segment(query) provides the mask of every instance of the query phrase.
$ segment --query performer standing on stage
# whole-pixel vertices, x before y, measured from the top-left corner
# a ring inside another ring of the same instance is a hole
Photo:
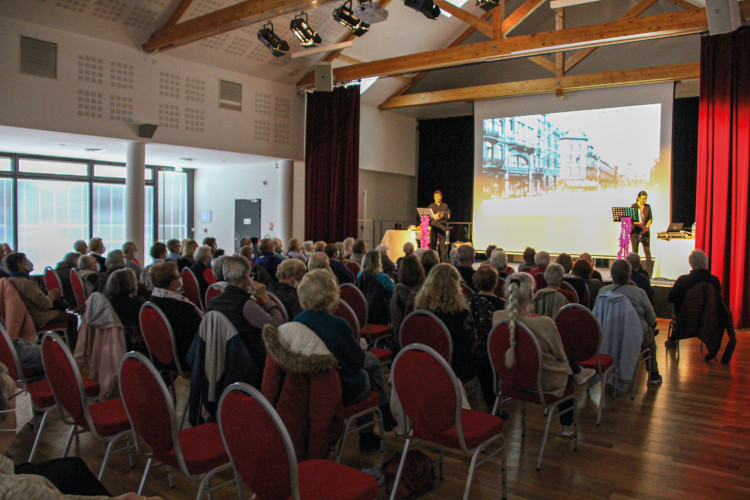
[[[631,204],[631,208],[637,208],[639,211],[639,222],[633,223],[630,235],[632,250],[634,253],[638,253],[639,246],[639,242],[642,243],[646,260],[646,267],[649,277],[652,275],[653,266],[650,249],[650,233],[649,229],[653,219],[651,207],[646,203],[648,196],[647,191],[639,191],[636,203]]]
[[[434,192],[434,203],[429,204],[429,208],[435,217],[430,219],[430,243],[429,248],[437,251],[440,256],[442,262],[446,262],[445,248],[447,225],[447,220],[450,219],[450,210],[447,204],[442,202],[442,192],[438,190]]]

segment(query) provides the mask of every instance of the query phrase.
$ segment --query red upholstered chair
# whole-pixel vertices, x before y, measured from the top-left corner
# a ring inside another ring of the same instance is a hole
[[[370,344],[375,344],[380,340],[393,335],[393,331],[392,327],[386,325],[368,324],[368,309],[366,297],[354,284],[346,283],[339,286],[340,298],[348,304],[354,311],[361,327],[359,332],[365,335]]]
[[[185,295],[188,299],[201,309],[205,310],[202,298],[200,296],[200,288],[194,273],[186,266],[182,271],[183,287]]]
[[[459,449],[472,457],[463,498],[468,499],[475,467],[483,463],[500,451],[502,460],[502,498],[507,498],[506,469],[502,419],[494,415],[461,408],[460,383],[447,362],[439,353],[427,346],[420,344],[413,344],[403,348],[394,361],[391,376],[391,382],[400,404],[412,425],[412,433],[408,434],[390,498],[395,498],[404,464],[412,439],[419,439],[440,445],[440,477],[443,478],[443,446]],[[489,453],[488,447],[493,444],[499,445]],[[479,461],[480,453],[485,453]]]
[[[339,300],[337,307],[332,313],[335,316],[343,319],[347,321],[354,334],[355,339],[359,344],[360,338],[360,327],[356,315],[353,310],[346,302]],[[381,364],[385,365],[389,365],[393,358],[393,354],[392,350],[371,346],[368,350],[374,354]]]
[[[514,399],[522,401],[522,436],[525,436],[525,406],[527,402],[541,405],[547,418],[547,422],[536,467],[540,471],[544,451],[552,418],[573,410],[575,420],[575,405],[561,412],[558,405],[574,398],[575,385],[569,385],[561,398],[542,391],[542,352],[538,341],[525,325],[516,323],[515,365],[508,367],[505,362],[505,354],[510,345],[510,335],[507,320],[503,320],[494,326],[488,338],[488,353],[493,370],[496,398],[492,413],[496,413],[501,394],[507,397],[503,400]],[[574,427],[574,450],[578,450],[578,436],[577,427]],[[498,385],[498,376],[502,384],[502,391]]]
[[[290,322],[289,314],[285,306],[281,300],[274,294],[268,291],[266,292],[267,296],[278,306],[281,311],[286,322]]]
[[[176,375],[189,381],[192,373],[184,369],[181,364],[177,353],[175,337],[171,325],[162,310],[155,304],[150,301],[142,304],[139,315],[139,321],[142,334],[147,346],[152,363],[161,367],[163,373],[169,376],[172,382],[170,386],[172,390],[173,401],[176,405],[176,393],[174,382]],[[180,424],[181,429],[186,417],[189,398],[185,403],[183,414]]]
[[[129,352],[123,359],[120,365],[119,383],[123,401],[137,441],[141,438],[150,446],[151,452],[139,486],[138,495],[142,493],[147,478],[154,460],[166,465],[170,487],[174,487],[169,470],[170,466],[181,470],[185,476],[194,481],[201,481],[196,499],[201,499],[204,494],[225,485],[228,480],[210,488],[210,480],[214,475],[232,467],[222,441],[218,424],[204,424],[179,431],[177,423],[177,418],[168,390],[156,369],[145,356],[136,352]]]
[[[35,413],[42,413],[42,419],[37,428],[35,421],[36,437],[27,462],[32,462],[40,441],[41,435],[47,424],[51,413],[56,407],[55,399],[48,381],[44,379],[31,382],[26,382],[25,378],[26,374],[21,365],[11,339],[0,322],[0,361],[8,368],[9,374],[13,379],[24,383],[28,389]],[[100,388],[98,382],[82,376],[86,397],[96,397],[99,393]]]
[[[569,283],[565,281],[562,281],[560,285],[560,289],[564,289],[567,291],[572,292],[575,298],[575,302],[574,303],[580,304],[580,299],[577,292],[573,286]]]
[[[547,287],[549,285],[544,277],[544,273],[539,273],[535,274],[532,276],[534,280],[534,290],[540,290]]]
[[[328,460],[314,459],[298,463],[294,447],[287,430],[275,409],[259,391],[245,383],[235,383],[226,388],[219,402],[218,419],[222,437],[236,475],[244,481],[258,498],[269,499],[282,499],[371,500],[378,497],[381,490],[373,477],[360,471]]]
[[[442,320],[433,313],[425,310],[416,310],[409,313],[404,319],[400,331],[399,345],[403,348],[408,345],[417,343],[429,346],[442,356],[449,364],[452,362],[452,353],[453,351],[452,340],[449,330]]]
[[[107,444],[106,450],[98,476],[101,480],[110,455],[114,451],[127,450],[131,467],[133,466],[130,438],[132,432],[121,398],[115,398],[92,404],[88,404],[82,378],[72,355],[59,336],[51,332],[46,332],[42,340],[42,357],[44,368],[58,406],[65,410],[72,420],[70,432],[62,456],[67,455],[74,435],[88,430],[98,441]],[[116,450],[112,446],[122,438],[126,438],[126,445]]]
[[[461,285],[461,290],[463,295],[466,296],[473,295],[475,292],[469,286],[464,284],[465,285]]]
[[[54,289],[58,289],[60,293],[60,296],[62,296],[63,288],[62,283],[59,277],[55,271],[49,266],[44,268],[44,273],[43,277],[45,285],[48,291]]]
[[[78,313],[82,315],[85,314],[86,304],[86,298],[85,289],[83,285],[82,279],[80,275],[76,269],[72,269],[70,273],[70,277],[71,285],[73,291],[76,302]]]
[[[210,284],[206,291],[204,304],[207,308],[212,299],[218,296],[222,293],[222,288],[214,284]]]
[[[604,401],[605,389],[609,381],[616,385],[616,373],[614,367],[614,359],[611,355],[599,353],[602,337],[601,325],[591,311],[582,305],[578,304],[568,304],[559,311],[554,319],[568,358],[578,363],[581,367],[595,369],[601,378],[600,399],[596,423],[600,426],[602,409]],[[615,408],[615,397],[616,391],[613,391],[613,411]]]
[[[360,266],[355,262],[351,261],[347,261],[345,264],[346,266],[355,278],[359,274],[360,270]]]

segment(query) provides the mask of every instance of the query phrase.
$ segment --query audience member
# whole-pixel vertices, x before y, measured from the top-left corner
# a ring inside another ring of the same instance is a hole
[[[324,251],[327,244],[325,241],[319,240],[321,241],[316,241],[313,246],[313,253],[325,252]]]
[[[351,255],[353,252],[353,246],[356,240],[352,237],[348,237],[343,240],[344,250],[344,257],[348,260]]]
[[[65,254],[64,258],[56,265],[55,270],[62,284],[62,290],[63,298],[69,306],[75,306],[76,303],[70,279],[70,272],[76,268],[80,254],[76,252],[70,252]]]
[[[302,243],[302,253],[308,258],[314,253],[313,249],[314,245],[313,241],[307,240]]]
[[[261,238],[255,237],[251,237],[250,240],[251,241],[251,245],[253,248],[253,260],[257,257],[259,253],[258,251],[258,247],[260,239]]]
[[[425,273],[425,277],[429,276],[429,274],[434,266],[440,263],[439,258],[437,251],[426,248],[420,259]]]
[[[9,280],[18,292],[32,319],[35,327],[38,331],[49,324],[58,323],[67,323],[67,334],[69,345],[76,346],[78,321],[76,316],[65,312],[65,306],[62,300],[56,303],[55,299],[60,298],[61,291],[57,289],[50,290],[46,296],[35,281],[30,278],[30,274],[34,269],[33,263],[29,261],[24,253],[14,252],[4,258],[9,272]]]
[[[166,259],[167,262],[173,262],[177,263],[181,258],[182,246],[182,242],[178,239],[171,239],[167,241],[166,245],[168,252]]]
[[[491,244],[486,247],[485,252],[485,260],[489,261],[490,257],[491,257],[492,253],[498,247],[494,244]]]
[[[569,274],[572,270],[573,262],[572,258],[569,254],[565,253],[560,253],[556,259],[555,262],[563,267],[565,274]]]
[[[539,273],[544,273],[546,269],[550,262],[550,256],[548,252],[543,251],[535,253],[534,260],[536,267],[528,272],[532,275],[532,276]]]
[[[338,251],[338,258],[340,261],[345,263],[348,262],[348,258],[344,255],[344,247],[343,242],[336,242],[335,245]]]
[[[248,245],[252,246],[252,243],[251,238],[247,237],[242,237],[239,242],[239,248],[243,247],[244,246],[248,246]]]
[[[90,255],[83,255],[78,259],[77,266],[78,272],[82,282],[84,290],[84,294],[86,298],[97,289],[97,283],[100,275],[97,270],[98,266],[96,259]]]
[[[366,253],[362,261],[362,266],[355,282],[356,286],[362,291],[366,298],[368,307],[368,323],[382,325],[388,325],[390,321],[390,306],[393,293],[395,286],[392,279],[382,271],[381,256],[380,251],[374,250]]]
[[[74,251],[82,255],[87,255],[89,250],[87,242],[83,240],[76,240],[73,245]]]
[[[198,307],[181,294],[182,290],[182,278],[175,262],[154,262],[148,270],[153,289],[150,301],[163,311],[173,331],[178,359],[183,368],[189,367],[187,360],[187,354],[200,325],[203,314]]]
[[[190,269],[194,274],[199,287],[200,297],[205,297],[208,286],[215,283],[216,279],[211,270],[210,263],[212,255],[212,247],[208,245],[202,245],[196,249],[193,255],[195,263]]]
[[[209,246],[211,249],[211,253],[212,257],[213,255],[218,248],[216,238],[212,237],[208,236],[210,237],[205,237],[203,240],[202,245]]]
[[[584,261],[577,261],[572,266],[569,274],[564,277],[564,281],[574,288],[578,297],[578,302],[588,308],[591,304],[590,295],[590,291],[585,278],[584,278],[578,274],[590,275],[590,265]],[[578,265],[577,272],[576,271],[576,265]],[[581,262],[580,266],[577,262]]]
[[[144,284],[149,291],[155,287],[152,283],[149,271],[152,265],[164,262],[167,255],[167,248],[165,244],[157,241],[152,246],[149,253],[152,258],[152,263],[144,267],[140,276],[140,282]]]
[[[350,257],[349,256],[349,261],[357,264],[361,267],[364,255],[367,251],[367,245],[365,241],[360,239],[355,242],[352,248],[352,253]]]
[[[268,291],[274,294],[283,304],[290,320],[294,319],[302,310],[298,299],[297,288],[307,270],[305,265],[301,260],[294,258],[290,258],[280,264],[277,269],[277,281],[271,283],[268,287]]]
[[[287,244],[288,250],[287,254],[289,257],[297,259],[301,261],[305,264],[307,263],[308,257],[303,253],[300,240],[296,238],[292,238]]]
[[[336,277],[339,284],[350,283],[354,282],[355,278],[345,264],[338,259],[339,253],[335,244],[327,244],[324,248],[324,253],[329,259],[328,265]]]
[[[534,248],[530,247],[526,247],[522,255],[523,259],[523,263],[518,266],[518,272],[528,272],[537,267],[535,262],[535,258],[536,252]]]
[[[404,253],[404,255],[398,258],[396,262],[396,266],[398,270],[400,268],[400,264],[403,260],[404,258],[414,254],[415,250],[414,244],[411,242],[407,242],[403,245],[402,249]]]
[[[387,432],[396,426],[389,407],[380,363],[370,351],[363,351],[360,345],[356,342],[354,334],[346,321],[332,315],[329,311],[335,307],[339,300],[339,289],[331,273],[323,270],[314,270],[305,275],[298,288],[299,299],[303,312],[296,317],[295,321],[303,324],[315,332],[323,341],[330,352],[336,357],[340,365],[339,373],[341,381],[344,405],[350,405],[363,400],[374,390],[380,395],[380,408],[384,418],[383,425]],[[375,449],[379,446],[380,438],[370,430],[360,430],[360,449],[364,451]],[[367,423],[367,419],[357,421],[358,426]]]
[[[5,246],[6,244],[2,243],[4,244],[0,244],[0,278],[8,277],[8,272],[4,260],[7,255],[13,252],[6,251]]]
[[[214,285],[222,291],[223,291],[227,284],[224,278],[223,273],[223,264],[228,256],[226,255],[221,255],[211,260],[211,269],[213,274],[216,281]]]
[[[104,293],[107,281],[109,277],[114,271],[125,268],[125,259],[122,250],[117,249],[108,253],[105,262],[106,271],[99,273],[99,277],[97,281],[97,291]]]
[[[626,259],[631,266],[632,271],[629,279],[645,292],[650,301],[653,303],[653,296],[655,292],[651,285],[648,274],[641,266],[641,259],[638,253],[630,252],[626,257]]]
[[[133,270],[136,276],[140,276],[142,269],[137,259],[137,255],[138,251],[137,245],[131,241],[127,241],[122,246],[122,250],[125,260],[125,267]]]
[[[274,252],[277,257],[281,260],[285,260],[289,257],[283,254],[283,241],[279,238],[274,238],[272,239],[274,246]]]
[[[98,272],[106,272],[106,266],[105,259],[103,255],[106,250],[102,238],[98,237],[93,237],[89,242],[89,255],[93,256],[96,260],[98,265]]]
[[[208,306],[209,311],[218,311],[224,314],[237,330],[240,337],[245,344],[258,370],[258,378],[253,385],[259,388],[265,363],[265,349],[262,339],[262,329],[265,324],[270,323],[276,326],[283,324],[285,320],[278,306],[268,296],[266,292],[266,286],[251,279],[251,266],[245,258],[232,256],[226,258],[223,267],[223,272],[227,285],[222,294],[214,298]]]
[[[121,268],[113,272],[109,277],[104,291],[122,324],[125,331],[125,338],[128,351],[136,350],[147,355],[148,351],[145,342],[141,333],[139,317],[141,306],[147,301],[138,295],[137,281],[135,272],[128,268]]]
[[[189,238],[182,241],[182,255],[177,264],[180,271],[186,267],[190,268],[195,264],[194,253],[198,249],[199,245],[195,240]]]
[[[718,278],[710,273],[708,266],[709,262],[704,250],[696,249],[689,254],[689,263],[691,270],[689,274],[680,276],[675,282],[668,296],[669,302],[673,303],[675,313],[679,313],[682,308],[686,295],[691,288],[701,283],[708,283],[714,287],[719,294],[721,294],[721,284]],[[723,320],[723,326],[727,332],[729,341],[724,351],[721,362],[725,365],[729,363],[736,345],[736,337],[733,318],[731,312],[722,299],[719,305],[721,309],[720,314]],[[709,361],[716,358],[718,352],[708,352],[705,359]],[[668,339],[666,343],[667,347],[676,347],[676,339]]]
[[[592,256],[588,253],[585,252],[579,255],[579,260],[584,260],[590,264],[592,270],[591,274],[591,278],[596,279],[603,283],[603,278],[601,274],[595,268],[595,262]]]
[[[274,242],[269,238],[264,238],[259,243],[259,254],[255,260],[255,266],[262,266],[268,273],[274,282],[276,279],[276,273],[278,265],[281,263],[281,259],[274,253]]]
[[[320,269],[326,269],[332,273],[329,263],[329,258],[325,253],[321,252],[310,254],[307,265],[309,271]],[[334,277],[335,280],[335,274]]]
[[[457,254],[457,262],[456,269],[460,274],[463,284],[475,291],[473,279],[474,274],[473,263],[474,265],[475,255],[474,248],[468,244],[463,244],[458,247]]]
[[[575,293],[567,288],[562,288],[561,285],[564,279],[564,269],[562,265],[555,263],[548,265],[544,273],[544,277],[547,282],[549,288],[558,291],[564,295],[568,303],[577,303],[578,301]]]
[[[629,285],[630,277],[632,270],[630,263],[625,260],[619,259],[614,261],[610,269],[613,284],[604,286],[600,289],[600,293],[611,291],[626,296],[637,313],[643,332],[642,346],[651,348],[651,370],[648,382],[650,386],[662,383],[662,377],[659,373],[656,352],[655,334],[656,316],[652,306],[645,292],[636,286]]]
[[[592,310],[602,284],[600,280],[591,277],[593,269],[588,261],[580,259],[575,262],[571,271],[570,281],[573,286],[576,286],[572,279],[573,278],[578,278],[585,282],[585,294],[588,299],[585,303],[585,305]]]
[[[397,279],[397,267],[395,263],[391,260],[387,253],[390,248],[386,245],[381,244],[376,247],[376,250],[380,253],[382,270],[387,275],[394,281]]]
[[[421,263],[417,257],[413,255],[407,255],[401,259],[398,274],[398,282],[395,286],[390,304],[391,318],[394,333],[398,339],[400,327],[404,317],[408,314],[407,310],[408,306],[413,311],[413,304],[417,293],[421,287],[425,279],[424,269]]]
[[[509,275],[513,273],[514,271],[512,267],[508,266],[507,261],[507,256],[503,249],[498,249],[493,250],[493,251],[489,258],[489,263],[495,268],[498,273],[498,277],[505,279]]]

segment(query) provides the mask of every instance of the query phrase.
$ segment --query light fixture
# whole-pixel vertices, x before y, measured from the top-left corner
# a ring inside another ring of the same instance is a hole
[[[303,46],[308,47],[322,42],[322,39],[318,33],[309,26],[308,21],[308,15],[304,12],[302,12],[294,17],[294,18],[290,23],[290,29],[300,41]]]
[[[488,12],[498,7],[500,0],[476,0],[476,2],[475,6],[477,6]]]
[[[353,13],[361,20],[370,24],[385,21],[388,17],[388,11],[379,4],[376,3],[371,0],[358,0],[358,6],[353,8]]]
[[[404,5],[417,11],[422,13],[426,18],[435,20],[439,16],[441,11],[439,7],[434,4],[433,0],[405,0]]]
[[[257,36],[262,43],[271,50],[272,54],[276,57],[280,57],[286,54],[290,48],[287,42],[283,40],[273,32],[273,24],[269,21],[258,31]]]
[[[352,0],[347,0],[345,3],[333,11],[333,18],[342,25],[351,30],[353,35],[357,36],[361,36],[369,30],[369,24],[364,22],[354,15],[351,7],[352,3]]]

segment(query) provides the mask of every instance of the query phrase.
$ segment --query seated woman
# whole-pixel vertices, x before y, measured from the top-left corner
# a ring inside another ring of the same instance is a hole
[[[426,249],[419,257],[425,272],[425,277],[428,276],[433,267],[440,263],[440,259],[436,250]]]
[[[563,294],[568,303],[578,303],[576,295],[570,289],[564,288],[560,288],[565,276],[565,272],[562,265],[555,263],[553,264],[549,264],[544,273],[544,277],[548,284],[548,288],[555,290]]]
[[[392,279],[382,271],[381,256],[380,251],[374,250],[366,253],[362,260],[361,270],[357,277],[355,284],[362,292],[365,296],[367,300],[368,310],[368,316],[367,320],[369,324],[388,325],[390,321],[390,305],[395,286]]]
[[[137,294],[138,290],[137,281],[134,270],[127,268],[120,268],[110,274],[104,291],[124,328],[127,351],[136,350],[145,354],[149,353],[141,333],[139,318],[140,309],[145,300]]]
[[[558,397],[562,396],[569,385],[573,383],[573,374],[565,352],[559,333],[553,320],[549,317],[533,315],[528,313],[532,301],[533,287],[533,278],[528,273],[516,273],[509,276],[505,285],[505,295],[507,299],[507,305],[505,310],[495,312],[493,316],[493,324],[507,319],[510,332],[511,346],[515,342],[516,334],[516,326],[519,321],[529,329],[539,342],[542,352],[542,390],[553,394]],[[560,415],[563,436],[571,437],[575,435],[573,411]],[[510,355],[506,354],[506,362],[510,367],[515,363],[513,350],[509,349]],[[560,411],[570,408],[575,403],[571,400],[560,405]]]
[[[266,289],[280,299],[286,309],[290,320],[294,318],[302,311],[297,292],[297,287],[301,281],[306,271],[306,266],[304,262],[295,258],[290,258],[281,263],[277,269],[277,277],[278,281],[272,282]]]
[[[391,309],[391,321],[394,333],[397,336],[404,317],[408,314],[407,309],[410,305],[410,309],[413,310],[413,304],[417,293],[421,287],[425,279],[424,270],[421,263],[417,257],[413,255],[409,255],[401,258],[398,271],[398,282],[395,286],[394,291],[390,305]]]
[[[70,279],[70,271],[76,268],[78,260],[82,254],[75,252],[70,252],[65,254],[63,260],[59,262],[54,269],[61,281],[63,290],[62,291],[63,297],[68,306],[75,306],[76,304],[75,298]]]
[[[198,284],[200,297],[205,297],[206,291],[209,285],[216,283],[216,279],[209,264],[213,254],[212,246],[204,245],[197,248],[193,255],[195,262],[196,263],[189,268],[194,274]]]
[[[115,271],[121,269],[125,268],[125,261],[124,254],[121,250],[117,249],[108,253],[105,260],[105,271],[100,272],[97,282],[97,291],[104,293],[109,276]]]
[[[203,314],[196,306],[180,293],[182,289],[182,278],[175,262],[164,262],[152,265],[150,269],[150,279],[154,286],[150,301],[159,307],[164,313],[172,328],[175,338],[178,359],[183,367],[189,366],[186,360],[187,353],[198,330]]]
[[[194,254],[199,246],[195,240],[189,238],[182,241],[182,254],[181,258],[177,262],[178,268],[180,272],[186,267],[191,268],[195,263]]]
[[[396,423],[390,411],[381,369],[379,362],[371,352],[362,350],[361,346],[356,342],[353,332],[345,320],[332,315],[329,311],[336,307],[339,300],[339,288],[332,274],[329,270],[320,269],[311,271],[305,275],[297,289],[303,312],[296,317],[295,321],[303,324],[315,332],[323,341],[328,349],[336,358],[340,364],[339,373],[341,381],[343,404],[348,405],[364,400],[374,390],[380,395],[380,406],[384,419],[383,425],[386,431],[392,430]],[[371,450],[379,447],[380,438],[370,430],[360,432],[360,450]],[[366,423],[367,416],[363,421],[358,421],[358,425]]]
[[[78,272],[83,284],[84,292],[86,298],[97,289],[97,283],[100,275],[97,270],[98,268],[98,264],[95,258],[89,255],[83,255],[78,259],[77,268]]]

